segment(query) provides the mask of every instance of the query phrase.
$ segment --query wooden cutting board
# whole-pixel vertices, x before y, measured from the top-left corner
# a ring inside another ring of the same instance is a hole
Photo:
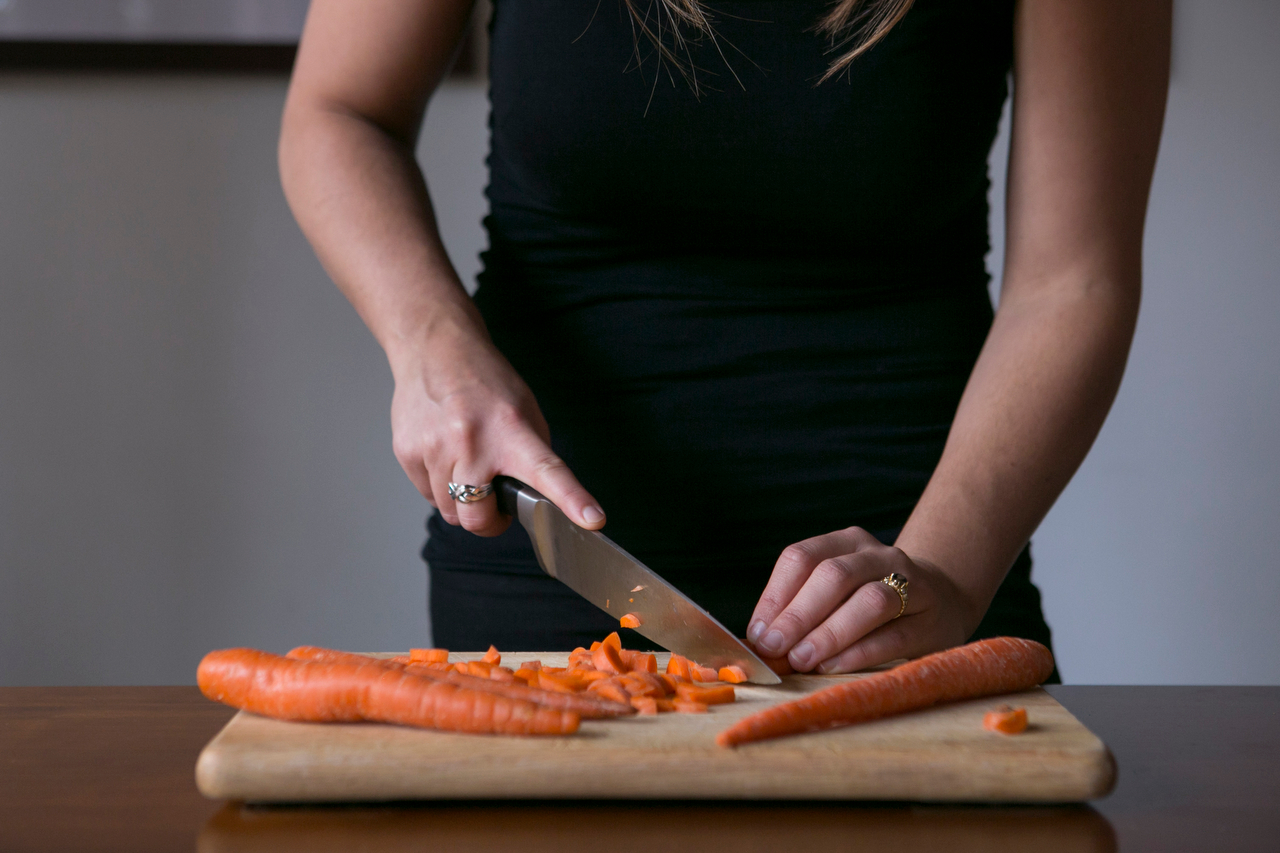
[[[196,766],[197,787],[205,796],[259,802],[367,801],[428,799],[619,798],[672,799],[818,799],[1001,802],[1071,802],[1105,796],[1114,784],[1115,765],[1106,745],[1042,689],[950,705],[868,723],[726,749],[714,744],[714,735],[734,721],[762,708],[857,676],[792,675],[778,686],[737,685],[738,701],[702,715],[677,714],[584,721],[578,734],[564,738],[467,735],[374,724],[320,724],[281,722],[241,712],[203,749]],[[1027,707],[1030,726],[1021,736],[1003,736],[982,729],[982,714],[1003,702]],[[565,653],[511,653],[509,661],[538,659],[549,665],[565,665]],[[463,660],[479,656],[458,653],[450,659]]]

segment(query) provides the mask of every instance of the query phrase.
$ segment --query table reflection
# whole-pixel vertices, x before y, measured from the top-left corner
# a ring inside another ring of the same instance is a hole
[[[343,851],[475,851],[520,849],[522,853],[635,852],[713,853],[797,850],[848,851],[941,851],[951,853],[1035,850],[1039,853],[1117,850],[1115,835],[1109,822],[1090,806],[961,806],[734,803],[730,804],[606,803],[447,803],[397,805],[260,807],[228,803],[208,821],[198,837],[198,853],[271,853]]]

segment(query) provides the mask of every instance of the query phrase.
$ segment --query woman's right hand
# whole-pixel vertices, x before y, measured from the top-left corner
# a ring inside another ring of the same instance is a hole
[[[494,495],[462,505],[448,496],[448,483],[483,485],[500,473],[523,481],[552,501],[577,525],[596,530],[606,522],[603,510],[550,447],[549,429],[529,388],[483,332],[464,321],[433,332],[428,342],[392,357],[395,388],[391,411],[394,453],[411,481],[447,522],[483,536],[495,536],[506,530],[512,519],[498,512]]]

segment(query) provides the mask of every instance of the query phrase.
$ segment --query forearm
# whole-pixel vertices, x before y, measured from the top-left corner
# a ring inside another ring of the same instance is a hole
[[[309,105],[286,110],[280,145],[281,173],[286,195],[298,221],[330,276],[351,302],[388,355],[393,367],[419,353],[435,337],[460,331],[483,334],[483,325],[462,287],[439,238],[425,183],[407,141],[397,140],[366,119],[334,109]]]
[[[963,395],[942,458],[896,544],[912,559],[933,563],[950,576],[967,599],[965,603],[975,627],[1016,556],[1080,464],[1095,439],[1119,387],[1138,310],[1139,273],[1135,270],[1105,275],[1065,274],[1047,286],[1014,289],[1028,292],[1003,301],[988,338]]]

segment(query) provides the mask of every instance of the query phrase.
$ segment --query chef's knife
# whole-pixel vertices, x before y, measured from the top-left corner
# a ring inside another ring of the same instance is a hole
[[[776,685],[781,679],[753,652],[705,610],[598,531],[585,530],[569,520],[551,501],[518,480],[500,475],[493,483],[500,511],[518,519],[530,536],[539,564],[544,571],[617,619],[630,612],[641,620],[635,630],[669,650],[716,669],[733,664],[742,668],[751,682]]]

